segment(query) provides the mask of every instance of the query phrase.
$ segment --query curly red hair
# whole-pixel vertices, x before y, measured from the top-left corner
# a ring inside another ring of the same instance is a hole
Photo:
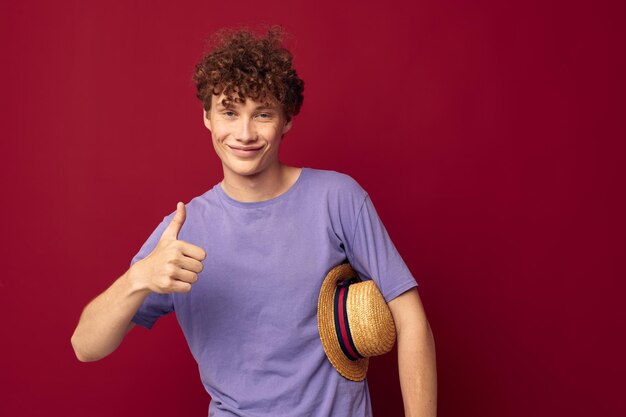
[[[276,101],[281,105],[284,113],[288,120],[299,113],[303,100],[304,82],[298,76],[292,65],[292,54],[282,44],[283,32],[280,27],[271,27],[265,36],[257,37],[248,30],[224,30],[217,33],[214,37],[215,46],[202,59],[197,65],[193,79],[196,85],[197,96],[201,101],[205,110],[210,111],[212,96],[224,94],[223,104],[227,106],[233,102],[243,103],[247,98],[264,103]]]

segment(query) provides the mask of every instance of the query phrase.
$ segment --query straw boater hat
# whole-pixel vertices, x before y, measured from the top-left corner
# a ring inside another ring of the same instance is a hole
[[[365,377],[368,367],[369,357],[384,354],[391,350],[395,342],[396,334],[394,322],[390,311],[382,295],[373,280],[362,281],[348,263],[335,266],[327,275],[322,285],[318,301],[318,325],[321,341],[327,357],[339,373],[349,380],[362,381]]]

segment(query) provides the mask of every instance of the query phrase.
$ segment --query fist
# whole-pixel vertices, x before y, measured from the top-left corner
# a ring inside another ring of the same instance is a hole
[[[166,293],[189,292],[198,279],[198,275],[203,269],[202,261],[206,258],[206,252],[200,247],[178,239],[178,235],[186,219],[186,211],[184,203],[180,202],[177,205],[176,214],[162,234],[156,247],[148,256],[134,264],[131,273],[140,289],[147,289],[153,292]]]

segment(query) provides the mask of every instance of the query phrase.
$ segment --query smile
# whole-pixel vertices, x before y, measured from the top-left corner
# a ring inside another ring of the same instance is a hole
[[[234,155],[242,157],[249,157],[254,156],[260,152],[262,148],[263,147],[254,147],[256,148],[251,147],[247,148],[248,147],[236,147],[227,145],[231,150]]]

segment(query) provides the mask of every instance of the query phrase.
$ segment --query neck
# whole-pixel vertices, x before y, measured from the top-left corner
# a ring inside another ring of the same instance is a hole
[[[276,164],[274,168],[265,170],[260,174],[244,176],[234,174],[225,169],[223,178],[221,185],[226,194],[232,198],[241,202],[256,202],[268,200],[274,198],[287,191],[296,181],[300,173],[301,169],[280,164]]]

